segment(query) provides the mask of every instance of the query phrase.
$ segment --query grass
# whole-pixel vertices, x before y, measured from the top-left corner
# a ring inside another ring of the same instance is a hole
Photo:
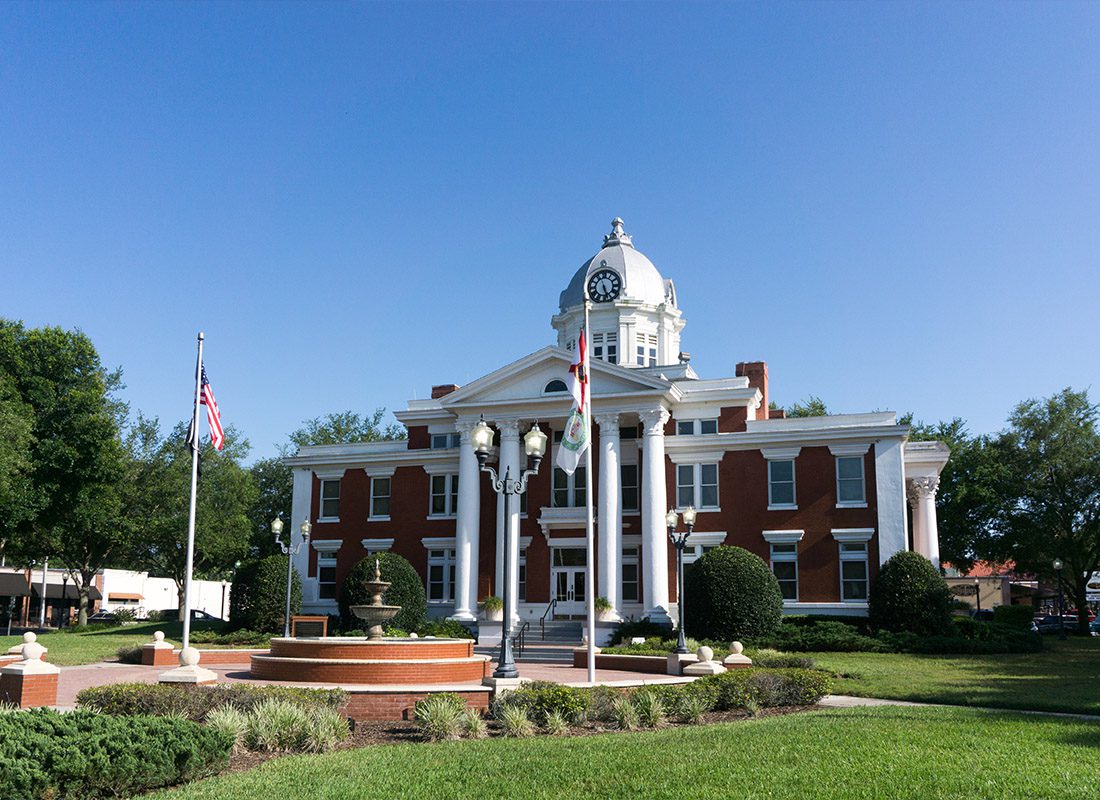
[[[1100,769],[1100,723],[955,709],[880,708],[819,711],[722,725],[671,729],[665,731],[566,738],[548,737],[366,747],[320,756],[280,758],[247,772],[215,778],[151,796],[168,800],[229,800],[268,796],[309,797],[313,800],[348,800],[359,797],[524,799],[575,797],[628,798],[738,797],[777,800],[884,798],[964,798],[971,800],[1014,798],[1096,798],[1096,775]]]
[[[810,653],[820,667],[841,675],[834,682],[833,693],[924,702],[1001,708],[1100,714],[1100,638],[1071,638],[1064,643],[1049,635],[1045,640],[1047,649],[1042,653],[962,656],[937,655],[853,653]]]
[[[119,647],[151,643],[154,631],[163,630],[167,641],[177,646],[182,635],[182,622],[174,621],[119,626],[88,632],[76,632],[77,629],[40,635],[37,641],[48,649],[47,660],[61,666],[68,666],[95,663],[114,658]],[[0,636],[0,652],[6,652],[9,647],[23,642],[20,636]],[[193,630],[209,629],[211,622],[194,623]]]

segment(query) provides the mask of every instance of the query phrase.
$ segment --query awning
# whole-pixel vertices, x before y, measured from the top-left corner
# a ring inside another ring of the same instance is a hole
[[[79,600],[79,593],[73,581],[66,584],[47,583],[46,590],[46,599],[62,599],[62,593],[64,589],[64,599],[69,600]],[[102,593],[94,586],[90,586],[88,595],[90,600],[98,600],[102,599]],[[32,588],[35,596],[39,596],[41,592],[41,587],[40,583],[32,583]]]
[[[142,594],[138,593],[110,592],[108,595],[108,600],[112,602],[117,601],[140,601],[144,599]]]
[[[30,590],[23,574],[19,573],[0,573],[0,596],[10,597],[11,596],[26,596],[30,594]]]

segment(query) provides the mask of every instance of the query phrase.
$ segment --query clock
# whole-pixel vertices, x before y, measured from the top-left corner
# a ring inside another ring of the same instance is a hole
[[[589,298],[597,303],[605,303],[615,300],[620,294],[622,282],[619,274],[612,270],[601,266],[589,279],[587,286]]]

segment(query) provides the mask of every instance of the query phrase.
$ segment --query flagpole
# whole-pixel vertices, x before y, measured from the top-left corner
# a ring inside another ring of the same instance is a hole
[[[190,500],[183,605],[183,631],[182,648],[189,647],[191,620],[190,608],[195,534],[197,485],[199,458],[199,451],[201,439],[199,432],[199,418],[201,390],[202,356],[204,334],[200,330],[198,337],[194,403],[192,425],[192,438],[190,444],[192,451],[192,463]]]
[[[593,412],[592,403],[591,336],[589,328],[589,300],[586,286],[584,290],[584,312],[585,362],[586,380],[582,387],[586,394],[585,402],[587,407],[585,417],[587,447],[586,452],[586,594],[587,636],[587,679],[589,684],[595,684],[595,596],[596,588],[594,580],[594,526],[592,472],[592,418]]]

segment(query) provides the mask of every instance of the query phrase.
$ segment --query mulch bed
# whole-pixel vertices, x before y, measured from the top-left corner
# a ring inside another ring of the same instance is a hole
[[[416,723],[411,721],[388,721],[384,722],[358,722],[347,740],[334,749],[341,750],[383,745],[421,743],[426,741]],[[817,706],[792,706],[760,709],[754,716],[743,710],[705,713],[699,725],[704,725],[742,721],[757,718],[785,715],[813,710]],[[247,771],[267,761],[287,755],[283,753],[241,751],[232,755],[230,766],[223,774]],[[606,722],[589,721],[571,727],[568,736],[586,736],[625,733]],[[504,738],[502,725],[492,720],[487,720],[489,738]],[[693,726],[671,721],[663,725],[662,729]],[[547,736],[539,732],[538,736]]]

